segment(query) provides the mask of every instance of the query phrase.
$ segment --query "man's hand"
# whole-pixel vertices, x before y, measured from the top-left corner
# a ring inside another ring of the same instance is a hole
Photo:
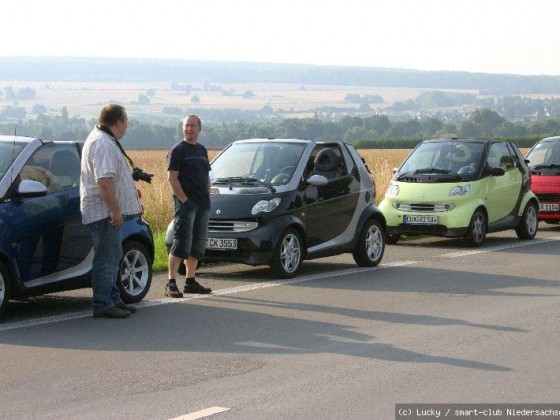
[[[124,218],[120,211],[115,211],[117,212],[110,212],[110,222],[111,226],[117,229],[121,228],[124,222]]]
[[[111,226],[117,229],[121,228],[123,224],[124,219],[117,202],[115,190],[113,180],[112,178],[99,178],[97,182],[101,198],[105,201],[109,209],[110,217],[110,222]]]

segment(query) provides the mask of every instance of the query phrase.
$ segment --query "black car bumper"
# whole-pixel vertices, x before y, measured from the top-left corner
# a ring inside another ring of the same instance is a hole
[[[241,263],[249,265],[267,265],[271,263],[273,256],[273,252],[284,230],[290,225],[297,224],[302,225],[292,217],[281,217],[248,232],[208,232],[208,238],[221,239],[237,239],[237,249],[233,250],[227,250],[206,248],[205,256],[202,261],[213,262],[232,262]]]

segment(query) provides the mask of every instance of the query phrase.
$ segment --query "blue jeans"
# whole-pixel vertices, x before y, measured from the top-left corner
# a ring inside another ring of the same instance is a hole
[[[188,200],[184,203],[179,203],[181,202],[174,196],[174,205],[175,211],[173,244],[170,249],[171,254],[182,259],[186,259],[190,256],[200,260],[204,255],[205,251],[209,216],[209,209],[205,209],[193,201]]]
[[[117,284],[118,274],[120,267],[120,261],[122,257],[121,229],[116,229],[110,225],[110,219],[106,218],[99,221],[88,224],[87,226],[90,230],[95,254],[92,265],[93,312],[98,313],[104,311],[122,303],[119,290]]]

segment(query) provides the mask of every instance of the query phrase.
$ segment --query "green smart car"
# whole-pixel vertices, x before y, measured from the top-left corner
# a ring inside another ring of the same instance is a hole
[[[505,141],[447,139],[443,140],[426,140],[419,144],[396,171],[388,187],[384,198],[379,207],[386,219],[387,243],[396,243],[402,235],[422,235],[463,238],[469,245],[477,247],[482,245],[487,233],[510,229],[515,229],[518,237],[522,239],[534,239],[538,229],[538,200],[531,190],[531,180],[528,166],[516,145]]]

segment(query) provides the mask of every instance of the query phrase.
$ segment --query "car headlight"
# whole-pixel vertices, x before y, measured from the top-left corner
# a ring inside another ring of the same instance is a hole
[[[471,191],[471,184],[467,184],[463,186],[457,186],[453,187],[449,193],[449,197],[460,196],[464,195],[470,191]]]
[[[396,197],[399,195],[400,191],[400,187],[396,184],[394,184],[390,183],[387,189],[386,194],[388,196]]]
[[[251,215],[255,215],[261,212],[270,212],[277,208],[281,201],[281,199],[279,198],[275,198],[271,200],[262,200],[256,203],[253,207],[251,211]]]

